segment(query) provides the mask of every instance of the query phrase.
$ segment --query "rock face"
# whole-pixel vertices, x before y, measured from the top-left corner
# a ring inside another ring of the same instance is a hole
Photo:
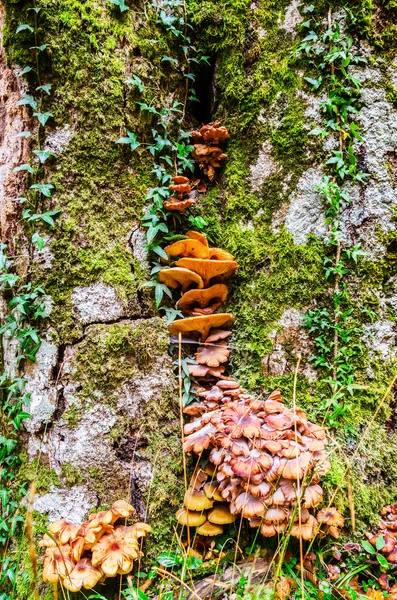
[[[122,16],[109,2],[61,3],[45,0],[46,22],[43,41],[52,49],[42,68],[54,91],[46,100],[46,109],[53,114],[44,146],[57,156],[45,165],[45,177],[55,185],[53,199],[43,199],[42,210],[62,210],[55,228],[44,228],[45,250],[32,253],[31,278],[43,285],[52,307],[35,364],[26,364],[27,390],[31,394],[30,419],[26,421],[23,443],[26,459],[19,476],[23,479],[27,466],[42,462],[35,509],[45,517],[85,517],[90,510],[124,497],[133,503],[139,515],[153,524],[152,552],[167,549],[173,536],[174,513],[183,496],[178,397],[165,321],[156,312],[150,289],[141,286],[150,277],[145,234],[139,227],[148,188],[155,184],[152,156],[114,143],[127,128],[146,142],[155,123],[137,111],[138,91],[122,83],[134,73],[159,94],[159,106],[184,98],[184,80],[179,82],[161,61],[165,34],[132,3]],[[197,126],[205,116],[223,120],[232,135],[226,148],[228,159],[215,185],[200,195],[194,212],[206,220],[213,243],[234,254],[241,267],[230,287],[230,310],[236,315],[231,368],[247,388],[261,395],[279,386],[288,404],[292,402],[293,377],[298,355],[302,357],[298,383],[298,403],[313,421],[324,419],[319,407],[325,398],[318,368],[313,369],[313,340],[300,319],[313,306],[329,306],[329,288],[322,269],[327,254],[324,203],[317,189],[331,147],[308,134],[321,120],[321,98],[309,92],[304,64],[292,64],[291,57],[301,18],[296,1],[218,3],[187,1],[198,45],[210,56],[216,50],[214,72],[204,73],[201,109],[188,108],[186,130]],[[338,442],[350,456],[396,366],[397,243],[395,221],[397,198],[397,43],[375,30],[358,47],[370,64],[353,71],[363,84],[357,121],[362,127],[363,141],[356,145],[361,167],[370,175],[367,185],[349,189],[352,202],[341,215],[343,241],[361,244],[366,253],[349,281],[353,305],[360,308],[353,326],[358,328],[361,353],[356,369],[360,391],[350,401],[349,428],[337,430]],[[26,88],[25,80],[17,75],[30,57],[28,39],[14,33],[28,4],[24,0],[16,5],[8,0],[1,10],[5,49],[0,47],[0,207],[2,240],[12,244],[19,227],[14,198],[24,194],[25,181],[11,169],[29,159],[29,141],[15,135],[31,126],[28,110],[16,104]],[[379,417],[352,471],[358,527],[361,531],[383,505],[396,500],[397,482],[395,414],[392,403]],[[348,514],[346,482],[339,479],[344,467],[343,457],[335,453],[327,492],[340,483],[338,506]],[[4,363],[12,363],[13,342],[3,339]],[[25,257],[30,255],[22,237],[17,237],[18,251]]]

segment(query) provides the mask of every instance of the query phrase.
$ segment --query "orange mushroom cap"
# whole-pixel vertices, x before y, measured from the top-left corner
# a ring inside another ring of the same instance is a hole
[[[172,177],[171,180],[172,181],[176,184],[183,184],[188,183],[190,182],[189,178],[188,178],[184,176],[174,176],[176,177]]]
[[[234,261],[215,260],[194,258],[183,258],[176,262],[176,266],[186,268],[196,273],[202,277],[204,283],[204,287],[209,287],[211,279],[220,276],[227,278],[234,274],[238,267],[238,263]]]
[[[168,326],[169,332],[173,335],[177,335],[180,333],[194,332],[195,331],[200,333],[203,341],[207,338],[212,327],[220,327],[226,325],[230,325],[234,320],[234,316],[229,313],[220,313],[215,315],[193,317],[177,320],[172,323]]]
[[[192,239],[195,239],[199,241],[208,247],[208,241],[205,235],[202,233],[194,231],[188,231],[186,234],[186,236]]]
[[[183,214],[187,209],[191,205],[195,204],[196,200],[192,198],[186,198],[180,201],[176,197],[171,197],[170,199],[163,202],[163,206],[166,210],[179,212]]]
[[[210,309],[211,313],[207,310],[204,314],[212,314],[227,299],[228,293],[228,287],[224,284],[217,284],[205,289],[201,289],[191,290],[185,293],[178,302],[178,308],[185,313],[190,314],[195,312],[199,312],[203,309]]]
[[[158,276],[160,282],[165,283],[169,287],[176,288],[180,285],[182,287],[182,291],[186,292],[191,285],[196,284],[199,289],[203,288],[203,281],[201,277],[196,273],[188,269],[181,267],[174,267],[170,269],[164,269],[160,270]]]
[[[165,248],[165,251],[169,257],[174,256],[191,257],[200,258],[204,258],[204,259],[209,257],[209,251],[208,247],[201,243],[201,241],[192,239],[185,239],[183,240],[179,240],[170,245]]]

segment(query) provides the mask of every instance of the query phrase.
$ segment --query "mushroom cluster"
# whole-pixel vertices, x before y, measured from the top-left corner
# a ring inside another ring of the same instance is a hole
[[[64,519],[56,521],[49,526],[49,534],[44,536],[39,545],[46,548],[44,559],[44,564],[42,577],[45,582],[54,583],[61,582],[66,589],[72,592],[77,592],[82,588],[91,589],[99,582],[119,574],[127,574],[132,570],[134,561],[144,555],[140,550],[140,543],[139,539],[151,531],[151,527],[144,523],[136,523],[131,526],[119,525],[115,528],[115,523],[121,519],[125,520],[133,514],[134,508],[125,501],[121,500],[115,502],[109,510],[91,514],[88,520],[81,525],[77,525]]]
[[[214,181],[215,177],[215,169],[221,167],[221,161],[228,157],[223,151],[221,146],[224,141],[230,137],[226,127],[221,127],[219,122],[212,122],[206,125],[203,125],[199,131],[192,131],[192,135],[194,146],[193,156],[198,162],[200,167],[208,177],[210,181]]]
[[[169,187],[173,194],[170,198],[163,203],[164,208],[170,211],[176,211],[183,214],[189,206],[196,203],[195,199],[189,196],[192,189],[189,178],[179,175],[171,178],[172,183]]]
[[[380,551],[391,565],[397,566],[397,503],[385,506],[380,513],[382,518],[378,526],[379,530],[375,535],[370,533],[366,534],[369,542],[376,548],[378,548],[377,543],[378,538],[382,536],[384,543],[382,542]]]
[[[170,259],[179,258],[173,267],[159,271],[159,279],[172,288],[181,287],[182,295],[176,306],[188,317],[173,322],[169,327],[169,333],[197,343],[195,363],[188,366],[190,375],[195,378],[196,400],[183,408],[185,414],[191,417],[191,422],[185,425],[184,453],[192,452],[207,460],[206,469],[195,472],[182,509],[177,514],[178,521],[184,525],[196,527],[199,535],[217,535],[225,524],[233,522],[238,514],[248,519],[252,527],[260,527],[261,534],[267,537],[284,531],[293,518],[291,535],[311,540],[317,533],[330,533],[337,538],[343,519],[337,512],[320,514],[317,519],[308,511],[321,503],[324,495],[318,481],[331,467],[325,450],[326,434],[324,429],[308,421],[304,411],[285,408],[279,390],[275,391],[264,401],[253,398],[233,378],[225,376],[224,371],[230,352],[227,340],[231,335],[230,327],[234,319],[230,313],[214,313],[226,299],[228,291],[224,281],[235,272],[238,266],[233,256],[221,249],[210,248],[204,235],[190,230],[186,238],[168,246],[165,250]]]

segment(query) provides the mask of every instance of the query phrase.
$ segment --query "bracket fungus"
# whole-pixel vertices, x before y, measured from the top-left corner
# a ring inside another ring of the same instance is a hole
[[[125,521],[135,512],[133,506],[126,502],[122,500],[115,502],[109,510],[91,514],[88,520],[79,526],[65,520],[57,520],[49,526],[49,535],[44,535],[40,544],[46,548],[44,559],[43,576],[44,582],[56,583],[61,582],[66,589],[72,592],[77,592],[82,588],[91,589],[100,581],[118,574],[126,574],[132,570],[134,561],[142,556],[139,539],[151,531],[151,527],[144,523],[136,523],[130,526],[122,525],[114,526],[117,521],[121,519]]]

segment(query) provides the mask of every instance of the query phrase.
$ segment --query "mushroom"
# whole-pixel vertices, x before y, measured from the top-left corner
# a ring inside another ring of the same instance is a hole
[[[205,341],[212,327],[219,327],[231,324],[234,320],[233,314],[228,313],[221,313],[207,316],[190,317],[185,319],[180,319],[175,321],[167,327],[172,335],[177,335],[180,333],[197,332],[201,335],[201,339]]]
[[[215,345],[204,345],[199,347],[195,356],[197,363],[206,365],[212,367],[218,367],[222,363],[227,362],[230,352],[227,345],[227,342],[222,341]]]
[[[176,262],[176,266],[188,269],[200,275],[204,283],[204,287],[208,287],[212,279],[222,276],[223,280],[234,274],[238,267],[238,263],[230,260],[215,260],[195,258],[181,258]]]
[[[227,504],[221,504],[223,505],[218,505],[208,512],[208,521],[214,524],[223,525],[233,523],[237,519],[237,515],[232,515]]]
[[[197,527],[201,525],[206,522],[206,517],[207,513],[205,511],[201,512],[195,512],[190,510],[184,509],[179,509],[176,514],[177,520],[179,524],[189,527]]]
[[[75,565],[71,555],[71,547],[65,543],[59,547],[55,546],[51,547],[47,547],[44,559],[44,563],[42,577],[44,582],[53,583],[57,583],[61,577],[61,579],[65,578],[73,569]]]
[[[207,520],[204,524],[200,525],[196,530],[197,534],[205,536],[215,536],[220,534],[224,531],[222,526],[211,523]]]
[[[242,492],[236,499],[234,503],[237,511],[241,513],[244,517],[250,519],[254,517],[261,517],[265,512],[265,507],[264,503],[247,492]]]
[[[220,340],[225,339],[231,335],[232,333],[231,331],[214,328],[213,330],[212,328],[209,337],[206,339],[207,343],[212,343]]]
[[[222,502],[223,498],[218,489],[219,485],[218,482],[207,482],[204,486],[204,492],[207,497],[209,499]]]
[[[196,203],[196,200],[192,198],[186,198],[180,201],[174,197],[169,198],[171,199],[163,201],[163,206],[166,210],[179,212],[182,214],[192,205]]]
[[[302,538],[305,540],[311,540],[315,535],[318,529],[318,523],[314,516],[310,515],[307,521],[304,524],[301,520],[301,523],[296,523],[292,526],[291,531],[291,535],[298,538]]]
[[[165,247],[165,251],[169,257],[175,256],[192,257],[205,259],[209,258],[209,251],[207,246],[201,243],[201,241],[189,238],[189,239],[178,240],[169,246]]]
[[[204,491],[198,491],[189,487],[185,494],[184,500],[184,504],[187,509],[194,511],[202,511],[213,507],[213,501],[207,497]]]
[[[94,567],[88,558],[83,558],[75,565],[73,569],[63,580],[63,586],[68,590],[72,592],[79,592],[83,586],[86,589],[93,589],[103,576],[102,571]]]
[[[68,543],[72,539],[74,538],[79,528],[80,527],[71,522],[63,519],[53,522],[49,527],[49,532],[55,536],[59,543],[63,545]]]
[[[95,544],[92,549],[92,565],[95,567],[100,567],[104,574],[108,577],[113,577],[117,574],[125,574],[131,572],[133,565],[133,561],[137,559],[143,555],[139,548],[138,538],[134,535],[128,535],[130,528],[121,526],[115,529],[113,533],[103,536],[100,541]]]
[[[177,303],[178,308],[187,314],[193,314],[196,316],[200,314],[211,314],[215,312],[227,298],[228,294],[227,286],[223,284],[215,284],[209,288],[203,289],[196,289],[186,292]]]
[[[200,290],[204,286],[202,278],[196,273],[185,268],[179,267],[172,267],[174,268],[160,270],[158,274],[159,281],[172,288],[176,288],[181,285],[182,292],[186,292],[191,285],[196,285]]]
[[[209,251],[209,258],[212,260],[234,261],[234,256],[228,252],[220,248],[210,248]]]
[[[206,237],[203,233],[190,230],[187,233],[186,231],[186,236],[192,239],[195,239],[199,241],[204,245],[208,247],[209,245]]]

